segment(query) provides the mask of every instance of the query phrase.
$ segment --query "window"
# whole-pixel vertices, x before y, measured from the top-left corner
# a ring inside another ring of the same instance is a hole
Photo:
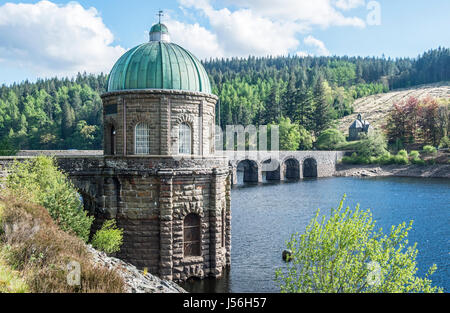
[[[136,125],[135,132],[135,154],[141,155],[150,153],[149,144],[149,132],[150,126],[146,123],[140,123]]]
[[[197,214],[191,213],[186,216],[184,220],[184,256],[201,256],[201,237],[200,216]]]
[[[179,154],[191,154],[191,129],[189,125],[185,123],[181,123],[179,127]]]
[[[111,126],[110,131],[110,153],[111,155],[115,155],[115,140],[116,134],[115,127],[113,126]]]

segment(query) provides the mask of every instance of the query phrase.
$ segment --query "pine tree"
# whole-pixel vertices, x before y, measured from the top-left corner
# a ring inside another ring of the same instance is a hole
[[[314,98],[315,106],[314,117],[315,127],[314,131],[318,134],[328,128],[332,119],[332,115],[331,108],[327,101],[326,96],[324,85],[324,80],[320,77],[317,81],[314,90]]]
[[[277,83],[274,83],[272,87],[269,95],[266,104],[264,115],[264,122],[265,124],[269,124],[273,122],[278,122],[281,116],[280,97],[279,91],[279,87]]]
[[[297,101],[296,96],[297,91],[296,86],[296,80],[295,75],[296,74],[292,73],[289,78],[289,80],[287,88],[283,96],[282,103],[282,115],[286,117],[294,117],[298,104],[296,101]]]
[[[66,139],[68,139],[72,133],[75,120],[75,115],[73,109],[72,109],[67,101],[64,101],[61,107],[62,109],[61,133],[61,138]]]
[[[296,102],[298,105],[295,112],[294,118],[294,122],[298,122],[302,126],[309,131],[314,130],[315,126],[314,113],[314,100],[312,91],[308,88],[303,89],[297,89],[296,94]]]

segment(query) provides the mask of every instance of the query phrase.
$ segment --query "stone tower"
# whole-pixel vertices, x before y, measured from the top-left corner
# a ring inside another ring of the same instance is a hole
[[[150,29],[150,41],[132,48],[117,61],[109,75],[107,92],[102,95],[104,110],[104,158],[103,179],[96,187],[103,189],[100,209],[95,211],[97,228],[104,219],[115,218],[119,227],[124,228],[124,243],[118,256],[165,279],[184,280],[190,277],[220,277],[225,266],[230,264],[230,171],[227,159],[215,156],[215,105],[218,98],[212,94],[209,78],[200,61],[190,52],[171,42],[168,30],[164,24],[158,23]]]

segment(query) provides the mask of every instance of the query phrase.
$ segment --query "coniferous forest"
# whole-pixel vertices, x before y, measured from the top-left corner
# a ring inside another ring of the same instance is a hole
[[[203,63],[210,76],[214,94],[218,95],[220,100],[217,106],[217,123],[223,126],[233,124],[249,125],[291,123],[299,126],[302,131],[316,136],[331,125],[337,119],[352,113],[354,99],[395,89],[436,82],[450,80],[450,49],[439,48],[425,53],[416,58],[392,59],[388,58],[336,57],[301,57],[295,56],[281,57],[212,59]],[[17,149],[102,149],[102,105],[100,94],[106,91],[107,75],[78,74],[74,79],[40,79],[33,83],[26,81],[8,86],[2,85],[0,89],[0,151],[6,147]]]

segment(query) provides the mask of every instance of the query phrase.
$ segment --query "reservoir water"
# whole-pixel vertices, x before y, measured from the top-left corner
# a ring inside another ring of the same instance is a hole
[[[385,233],[393,225],[414,220],[413,228],[408,237],[411,244],[417,241],[419,276],[423,277],[433,263],[437,264],[438,269],[431,277],[434,285],[443,287],[445,292],[450,292],[450,180],[446,179],[386,177],[372,178],[339,178],[335,177],[280,183],[265,183],[257,185],[240,184],[231,191],[232,227],[232,253],[231,268],[222,279],[191,280],[181,286],[191,292],[280,292],[274,281],[274,275],[276,268],[283,266],[281,255],[285,245],[291,234],[297,232],[302,233],[317,209],[321,208],[321,214],[329,214],[331,208],[337,207],[343,195],[348,195],[345,204],[353,208],[359,203],[362,209],[371,209],[377,228],[382,227]]]

